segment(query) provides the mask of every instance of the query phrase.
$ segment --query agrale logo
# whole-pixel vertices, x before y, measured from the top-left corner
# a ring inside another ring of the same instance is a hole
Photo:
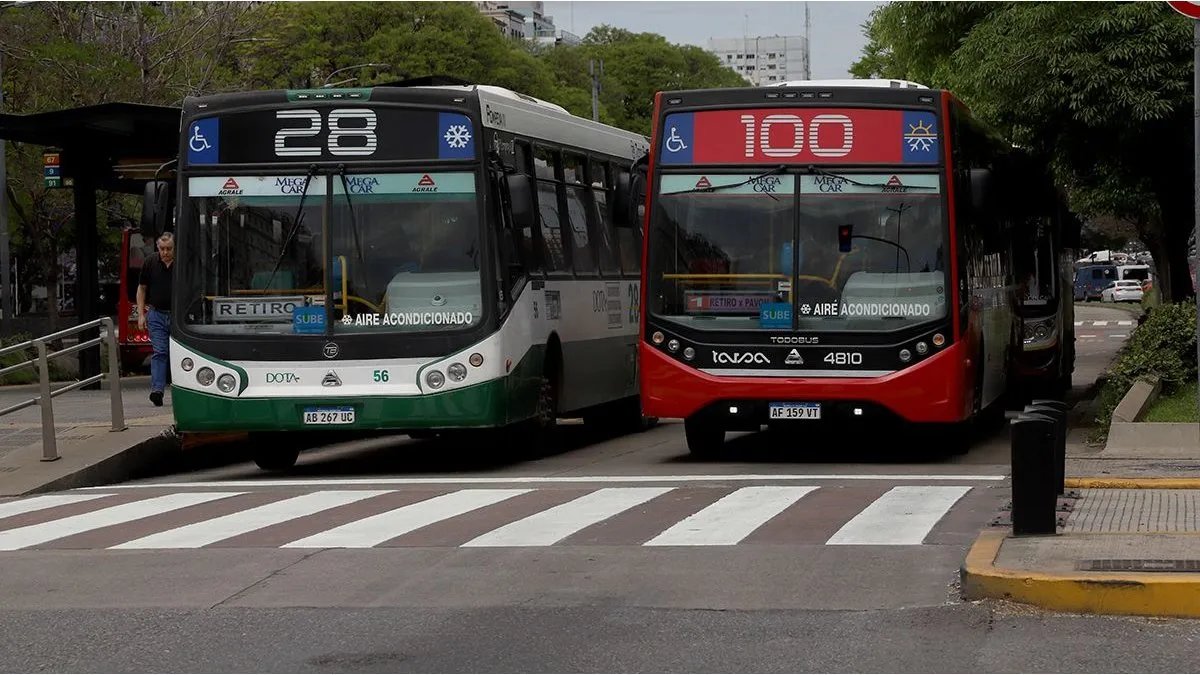
[[[735,353],[712,351],[712,357],[714,362],[720,364],[769,364],[770,360],[767,356],[760,352],[745,352]]]
[[[244,191],[240,187],[236,180],[233,178],[228,178],[221,190],[218,191],[218,196],[235,196],[242,195]]]
[[[803,365],[804,362],[802,358],[797,349],[792,349],[789,354],[785,360],[785,364],[790,365]]]
[[[418,182],[417,187],[413,188],[412,192],[437,192],[437,187],[435,181],[426,173]]]

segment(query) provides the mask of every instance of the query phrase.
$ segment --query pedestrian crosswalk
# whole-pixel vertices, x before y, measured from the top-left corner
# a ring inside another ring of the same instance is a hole
[[[1092,321],[1074,321],[1074,327],[1132,327],[1137,323],[1132,320],[1094,320]]]
[[[0,503],[0,551],[39,549],[91,549],[146,550],[217,548],[279,548],[294,549],[424,547],[482,548],[617,545],[653,547],[705,547],[789,543],[847,546],[911,546],[928,544],[952,510],[983,488],[970,485],[753,485],[740,487],[727,485],[476,488],[409,486],[391,489],[172,490],[168,489],[87,491],[39,496]]]

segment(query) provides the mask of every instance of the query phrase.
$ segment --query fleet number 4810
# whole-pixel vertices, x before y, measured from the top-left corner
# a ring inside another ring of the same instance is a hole
[[[864,362],[862,353],[856,352],[830,352],[823,358],[824,362],[834,365],[860,365]]]

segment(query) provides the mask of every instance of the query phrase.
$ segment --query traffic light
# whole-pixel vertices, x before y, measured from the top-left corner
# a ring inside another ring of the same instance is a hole
[[[845,253],[851,251],[852,225],[848,224],[838,227],[838,241],[839,251]]]

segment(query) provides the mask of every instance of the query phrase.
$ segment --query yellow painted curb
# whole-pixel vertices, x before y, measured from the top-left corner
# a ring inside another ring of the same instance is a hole
[[[1065,488],[1084,489],[1200,489],[1200,477],[1195,478],[1065,478],[1064,483]]]
[[[1200,618],[1200,573],[1107,573],[1089,572],[1051,573],[995,567],[995,561],[1009,532],[998,530],[988,530],[981,533],[969,552],[961,570],[962,594],[967,599],[993,598],[1012,601],[1060,611],[1101,614],[1185,617]]]

